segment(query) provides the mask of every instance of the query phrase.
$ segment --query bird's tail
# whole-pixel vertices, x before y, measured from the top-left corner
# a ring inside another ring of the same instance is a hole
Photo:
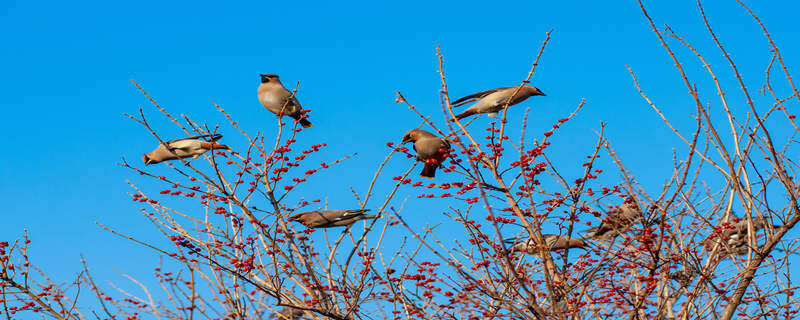
[[[421,177],[426,178],[432,179],[435,177],[435,173],[438,166],[438,164],[434,163],[425,163],[424,167],[421,173],[420,174]]]
[[[219,144],[214,142],[201,142],[201,147],[204,149],[210,150],[217,149],[221,149],[230,150],[230,147],[226,145]]]
[[[304,128],[308,128],[313,126],[313,124],[306,119],[304,118],[299,120],[300,125]]]
[[[300,123],[300,125],[304,128],[308,128],[314,126],[311,122],[307,120],[307,116],[304,116],[303,113],[297,113],[295,114],[289,115]]]
[[[477,111],[468,109],[463,112],[455,116],[455,118],[459,120],[472,115],[477,114]],[[451,121],[456,121],[452,119],[451,119]]]

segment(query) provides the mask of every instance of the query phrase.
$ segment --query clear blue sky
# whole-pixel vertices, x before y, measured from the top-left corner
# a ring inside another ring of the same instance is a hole
[[[156,145],[151,136],[134,122],[122,116],[148,103],[128,80],[135,79],[167,109],[212,124],[223,123],[210,102],[219,103],[250,130],[273,131],[275,118],[260,106],[255,95],[259,73],[278,73],[286,85],[301,81],[300,101],[312,111],[313,128],[303,131],[301,143],[326,142],[332,147],[318,159],[329,161],[356,149],[359,157],[310,183],[306,192],[327,198],[335,206],[356,206],[346,187],[363,190],[379,160],[385,155],[385,141],[398,141],[406,130],[417,125],[419,120],[406,108],[394,103],[394,91],[401,90],[410,101],[439,116],[438,81],[434,48],[440,44],[445,55],[451,94],[457,96],[493,87],[514,85],[524,78],[547,30],[556,29],[533,82],[549,96],[532,99],[511,112],[520,117],[524,107],[533,106],[531,126],[545,128],[571,111],[583,97],[589,101],[583,111],[554,142],[553,151],[569,163],[580,163],[594,140],[592,129],[607,121],[609,138],[628,165],[654,193],[670,172],[672,147],[679,143],[636,92],[625,65],[632,67],[650,96],[675,117],[694,111],[674,70],[634,1],[512,1],[499,5],[488,1],[320,2],[277,1],[241,2],[103,1],[64,2],[0,0],[0,28],[4,29],[0,51],[0,89],[2,93],[3,155],[0,159],[0,241],[16,238],[27,228],[33,238],[33,261],[63,280],[79,270],[79,254],[84,254],[100,278],[115,278],[112,268],[137,275],[147,275],[158,260],[151,252],[98,229],[95,220],[144,237],[156,234],[127,197],[126,179],[148,184],[116,164],[123,155],[136,162]],[[738,61],[749,62],[741,71],[760,80],[770,56],[760,30],[734,1],[708,1],[705,7],[720,36]],[[667,23],[702,46],[722,75],[730,75],[704,32],[694,1],[649,1],[648,9],[659,24]],[[795,22],[800,3],[752,1],[751,6],[768,25],[790,66],[800,71],[800,46]],[[180,133],[163,118],[153,117],[156,127],[170,137]],[[445,219],[414,206],[406,214],[433,217],[416,225]],[[702,74],[690,55],[682,55],[693,74]],[[402,170],[409,164],[398,160],[392,170]],[[683,120],[676,124],[685,129],[692,125]]]

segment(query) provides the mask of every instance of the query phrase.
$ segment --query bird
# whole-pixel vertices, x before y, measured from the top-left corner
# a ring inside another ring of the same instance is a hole
[[[543,234],[542,236],[544,241],[547,246],[549,251],[562,250],[569,248],[584,248],[585,242],[578,238],[574,238],[552,234]],[[523,239],[525,238],[511,238],[502,240],[511,246],[509,249],[510,252],[522,252],[533,255],[538,255],[539,253],[535,241],[531,238]]]
[[[748,220],[740,218],[734,218],[730,220],[733,223],[726,223],[721,226],[725,229],[722,230],[720,235],[724,238],[725,237],[733,237],[742,234],[746,235],[748,231]],[[761,216],[756,216],[751,219],[754,232],[757,231],[765,227],[767,221],[765,217]]]
[[[158,145],[155,150],[141,155],[145,165],[156,164],[166,161],[187,158],[196,158],[209,150],[218,149],[230,150],[230,146],[219,144],[216,142],[223,137],[221,134],[207,134],[172,140],[166,142]],[[206,137],[209,141],[199,140]]]
[[[421,177],[431,179],[435,177],[436,170],[445,160],[450,148],[450,143],[446,140],[438,137],[429,132],[419,129],[413,129],[404,134],[401,144],[413,142],[413,147],[417,154],[416,159],[424,162],[424,167],[420,174]]]
[[[369,211],[369,209],[357,209],[355,210],[333,210],[313,211],[297,213],[291,216],[288,220],[291,221],[297,221],[309,228],[324,228],[342,226],[348,226],[359,220],[379,218],[381,215],[371,215],[363,214]]]
[[[283,307],[273,314],[268,317],[269,319],[286,320],[298,320],[303,318],[304,314],[302,310],[289,307]]]
[[[616,206],[607,212],[605,219],[601,222],[600,226],[587,230],[583,238],[607,239],[615,237],[625,232],[643,216],[641,210],[638,208],[637,203],[633,197],[628,197],[623,204]]]
[[[667,278],[674,280],[684,286],[686,286],[692,282],[695,276],[699,273],[693,266],[691,269],[685,270],[680,270],[667,274]]]
[[[274,74],[261,74],[261,83],[258,88],[258,97],[260,102],[265,108],[279,116],[283,115],[287,115],[298,121],[303,128],[308,128],[314,125],[307,120],[307,116],[303,114],[301,105],[295,96],[283,86],[278,75]]]
[[[728,222],[723,223],[720,227],[714,228],[719,231],[700,242],[700,243],[709,248],[718,243],[723,251],[733,255],[746,255],[750,248],[748,237],[749,231],[749,225],[752,225],[754,233],[765,227],[767,223],[767,219],[762,216],[757,216],[749,220],[735,217]],[[772,226],[777,228],[778,226]]]
[[[700,242],[710,251],[715,244],[719,244],[719,252],[724,253],[730,255],[746,255],[751,247],[748,242],[747,236],[742,236],[734,235],[729,238],[708,238]],[[758,246],[753,248],[754,252],[755,251],[759,250]]]
[[[456,119],[461,119],[473,115],[486,113],[490,117],[496,117],[498,113],[507,103],[509,107],[519,103],[527,99],[532,96],[547,96],[543,92],[532,86],[524,85],[517,91],[518,86],[491,89],[472,94],[458,99],[452,102],[453,107],[458,107],[476,100],[478,101],[461,113],[455,116]]]

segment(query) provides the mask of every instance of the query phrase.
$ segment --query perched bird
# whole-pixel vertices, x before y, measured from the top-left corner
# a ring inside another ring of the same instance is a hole
[[[453,107],[457,107],[476,100],[478,101],[457,116],[456,114],[456,119],[461,119],[472,115],[487,113],[489,117],[494,117],[507,103],[509,107],[519,103],[527,99],[532,96],[547,96],[537,88],[532,86],[525,85],[517,91],[518,86],[500,88],[492,89],[472,94],[458,99],[452,102]]]
[[[289,307],[284,307],[279,310],[273,314],[268,317],[269,319],[286,320],[299,320],[303,318],[304,314],[302,310]]]
[[[707,248],[710,252],[715,244],[719,244],[719,252],[721,252],[732,255],[746,255],[751,247],[750,246],[746,235],[742,237],[735,235],[729,238],[708,238],[700,242]],[[759,250],[756,246],[752,250]]]
[[[642,213],[633,197],[628,197],[624,202],[624,203],[609,210],[605,218],[598,227],[588,229],[583,238],[607,239],[615,237],[625,232],[634,224],[643,217]]]
[[[279,116],[283,115],[287,115],[298,121],[304,129],[313,126],[312,123],[307,120],[305,115],[301,112],[302,108],[299,102],[293,94],[282,85],[278,75],[272,74],[261,74],[261,83],[258,89],[258,97],[260,102],[265,108]]]
[[[445,160],[450,148],[449,142],[426,131],[418,129],[412,129],[406,133],[403,137],[401,144],[413,142],[413,147],[417,154],[417,161],[424,161],[424,167],[419,176],[426,178],[434,178],[436,170]]]
[[[584,248],[585,242],[578,238],[573,238],[552,234],[543,234],[542,236],[545,243],[550,251],[561,250],[569,248]],[[539,253],[535,241],[531,238],[511,238],[503,240],[506,243],[510,245],[509,251],[514,252],[522,252],[533,255],[538,255]]]
[[[735,237],[738,235],[746,235],[748,231],[748,220],[740,218],[733,218],[730,223],[723,224],[722,229],[720,236],[724,238],[727,237]],[[757,231],[765,227],[767,221],[765,217],[761,216],[757,216],[751,218],[753,230]]]
[[[729,254],[738,255],[743,255],[748,253],[750,247],[748,238],[749,230],[748,226],[749,224],[747,219],[733,218],[730,222],[726,222],[717,228],[717,233],[713,234],[700,243],[709,248],[719,243],[721,249]],[[751,218],[753,231],[756,232],[765,227],[767,223],[767,218],[760,216]]]
[[[334,210],[314,211],[297,213],[290,217],[288,221],[297,221],[309,228],[324,228],[340,226],[348,226],[359,220],[379,218],[381,215],[371,215],[363,214],[370,209],[358,209],[356,210]]]
[[[682,285],[686,286],[692,282],[694,278],[698,273],[694,268],[690,270],[679,270],[668,274],[667,276],[668,278],[676,281]]]
[[[230,146],[218,144],[217,141],[223,137],[219,133],[212,135],[201,135],[168,141],[163,144],[159,144],[156,149],[149,153],[143,154],[142,158],[145,165],[154,164],[170,160],[174,160],[186,158],[196,158],[209,150],[218,149],[230,149]],[[208,138],[209,141],[199,140],[202,138]]]

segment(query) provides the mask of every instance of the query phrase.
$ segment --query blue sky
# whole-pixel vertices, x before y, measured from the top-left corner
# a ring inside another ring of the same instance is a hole
[[[160,103],[176,114],[186,114],[210,124],[224,123],[210,102],[220,104],[250,130],[273,131],[275,118],[259,105],[255,95],[259,73],[278,73],[287,86],[300,80],[299,100],[312,111],[313,128],[302,132],[302,143],[327,142],[332,148],[320,157],[329,161],[355,150],[360,155],[310,184],[306,192],[328,198],[333,206],[356,206],[346,187],[365,189],[373,170],[385,154],[385,141],[398,141],[405,131],[419,124],[415,114],[393,101],[398,90],[416,105],[439,116],[435,45],[443,47],[451,94],[455,97],[486,89],[517,84],[525,76],[547,30],[555,30],[533,82],[549,96],[533,98],[513,111],[511,116],[521,116],[524,107],[531,106],[532,128],[546,128],[570,112],[585,97],[588,103],[581,114],[557,137],[552,150],[566,165],[579,164],[593,143],[600,120],[608,123],[607,134],[622,158],[647,187],[658,188],[668,175],[672,149],[678,141],[637,93],[625,66],[629,64],[650,96],[677,119],[678,128],[692,128],[686,114],[694,110],[674,69],[634,2],[560,1],[505,2],[502,6],[487,1],[323,2],[221,2],[110,1],[65,2],[8,0],[0,2],[0,28],[5,30],[0,48],[0,80],[4,131],[0,161],[1,241],[16,238],[27,228],[33,239],[33,260],[62,278],[74,274],[79,268],[79,254],[84,254],[100,277],[114,277],[114,270],[147,275],[158,260],[151,252],[98,229],[95,220],[146,237],[155,233],[128,198],[126,179],[141,180],[116,164],[122,156],[135,161],[156,145],[151,136],[137,124],[121,115],[149,105],[129,80],[134,78]],[[742,73],[760,80],[771,55],[758,27],[734,1],[709,1],[705,8],[720,37],[742,65]],[[722,75],[730,75],[704,30],[694,1],[649,2],[648,9],[659,24],[666,23],[701,46]],[[800,3],[763,1],[750,4],[771,31],[791,69],[800,58],[795,16]],[[154,116],[155,126],[167,137],[180,133],[164,119]],[[693,75],[703,75],[691,56],[683,54]],[[393,170],[397,173],[409,164],[399,160]]]

